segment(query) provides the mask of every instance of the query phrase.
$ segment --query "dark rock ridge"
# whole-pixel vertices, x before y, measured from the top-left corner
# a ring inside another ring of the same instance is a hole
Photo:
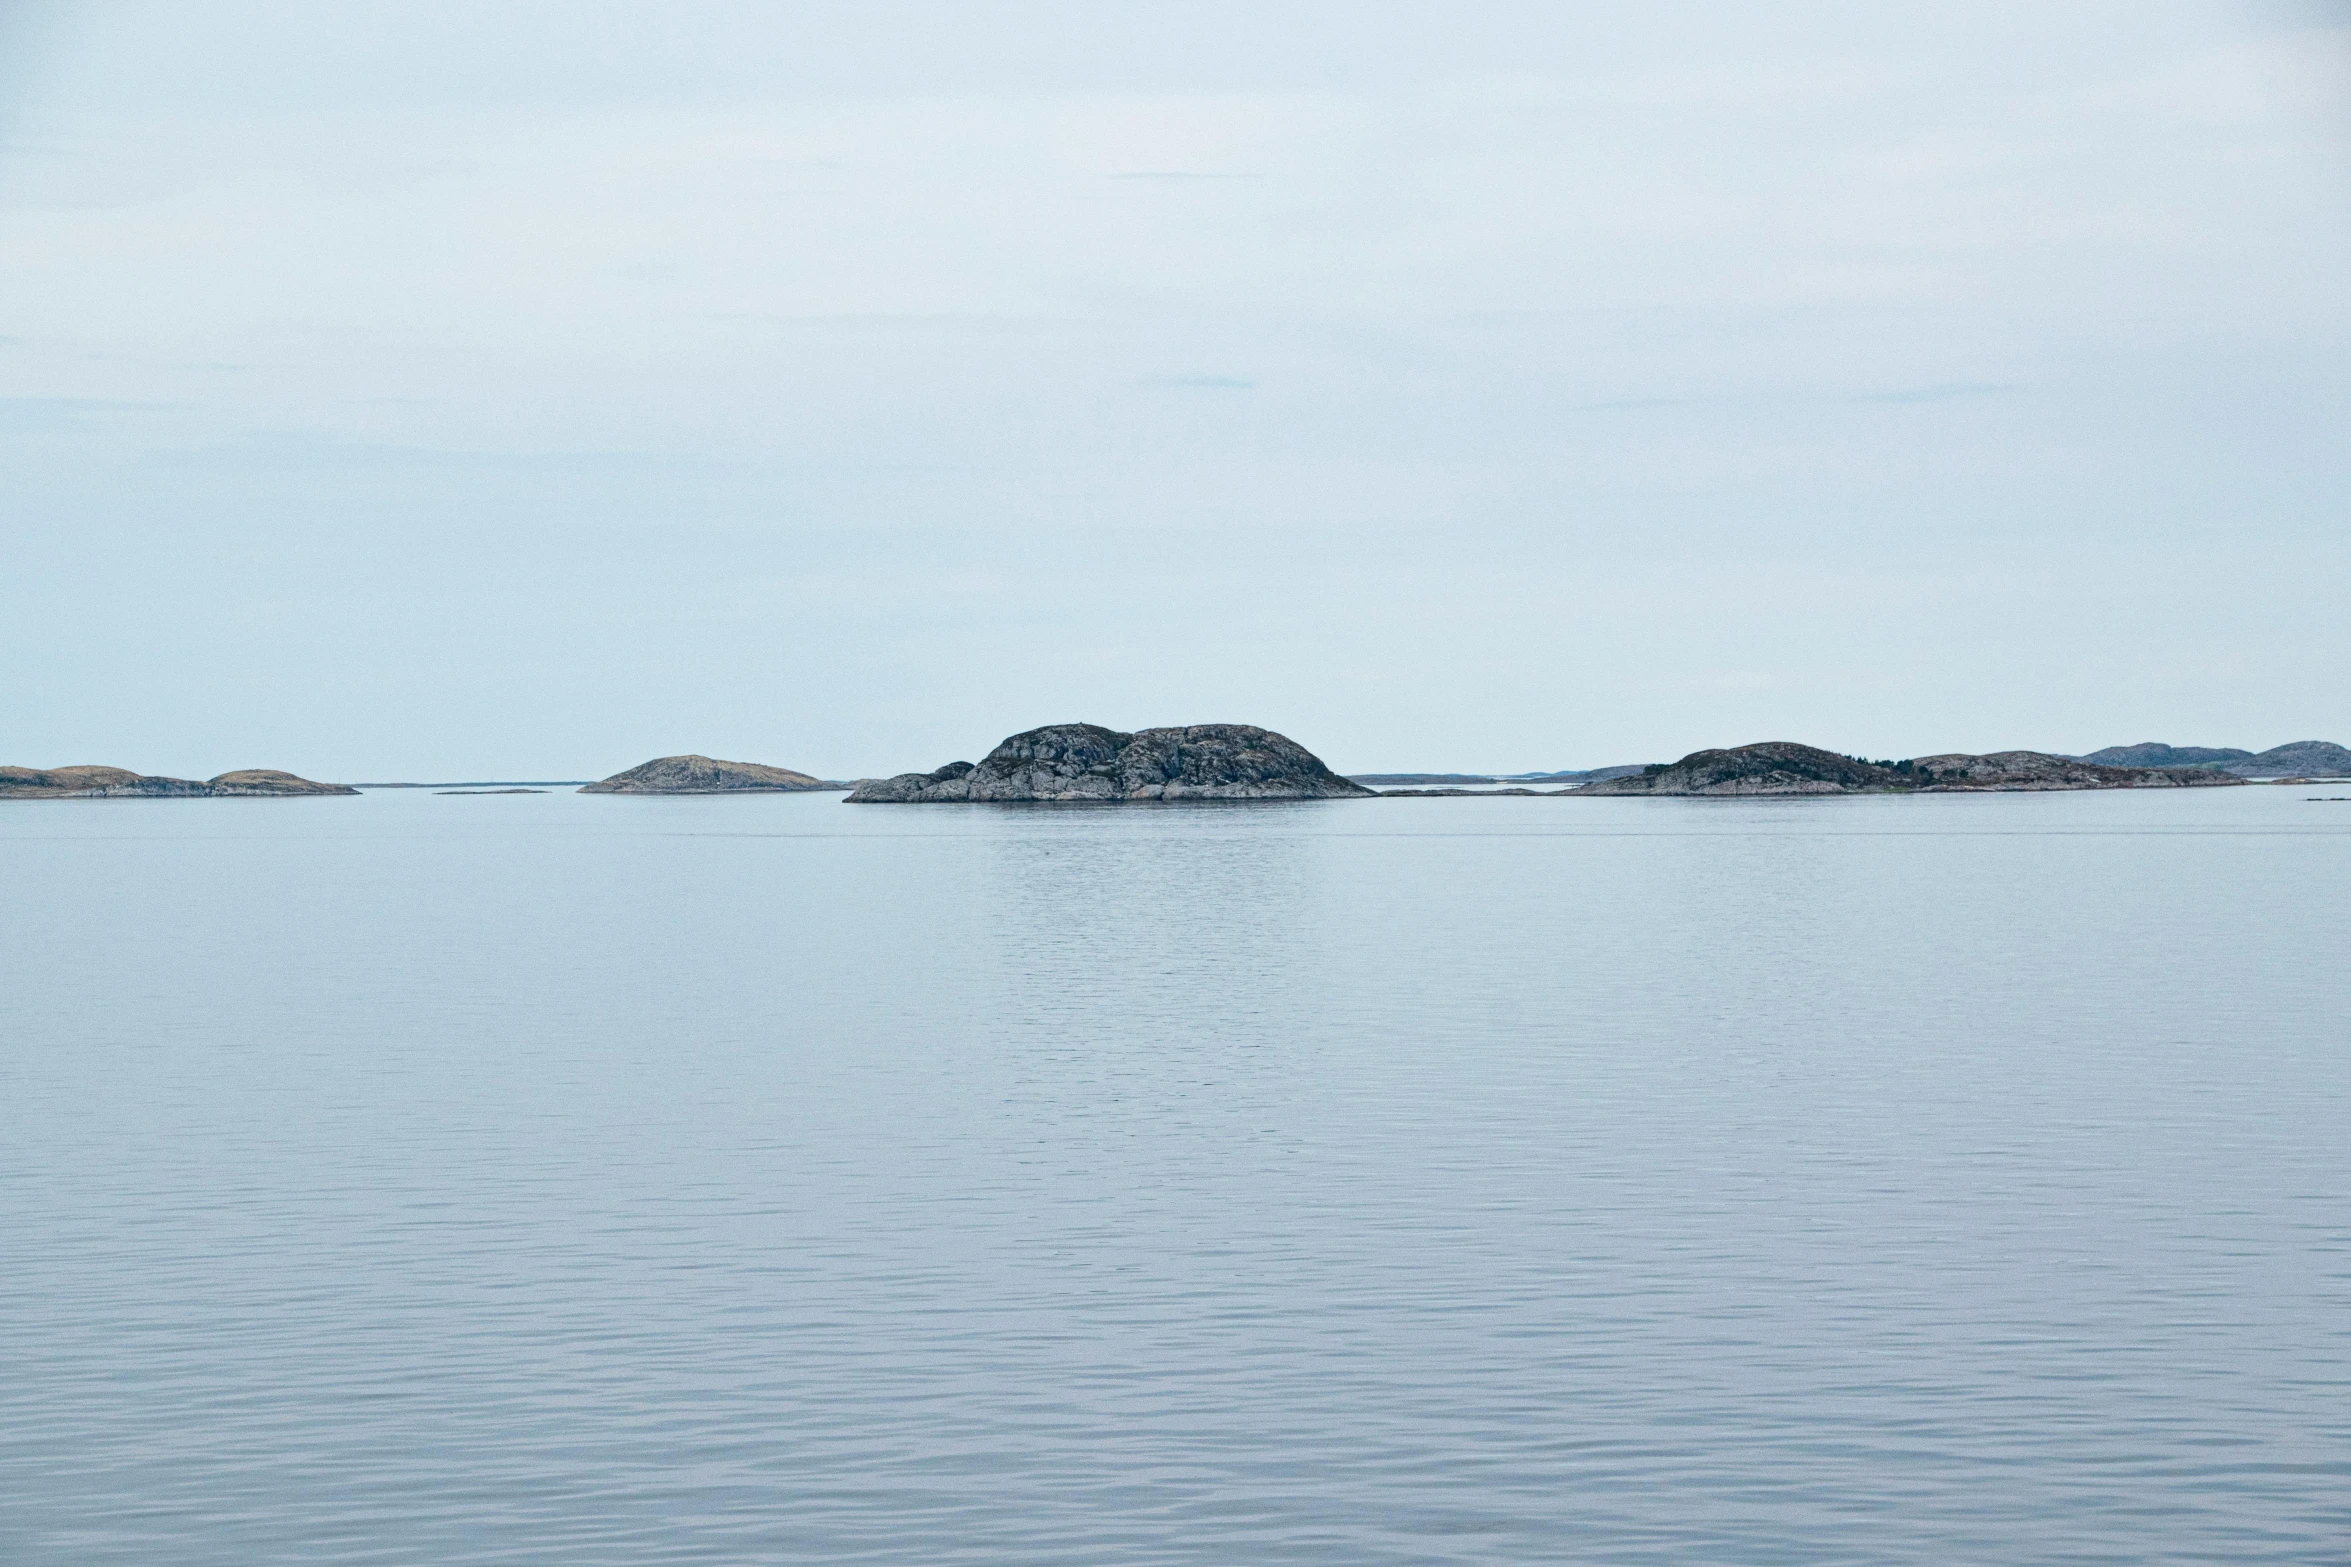
[[[260,769],[232,771],[204,781],[138,774],[119,768],[82,765],[51,769],[0,767],[0,799],[102,798],[289,797],[358,794],[358,790],[343,785],[311,781],[283,771]]]
[[[2136,768],[2110,767],[2038,752],[2012,751],[1982,755],[1951,753],[1890,763],[1871,762],[1791,742],[1768,742],[1730,749],[1698,751],[1676,763],[1650,767],[1639,775],[1597,782],[1572,792],[1581,795],[1820,795],[1884,792],[2033,791],[2225,785],[2242,781],[2229,774],[2202,768]]]
[[[766,765],[719,760],[699,755],[682,755],[656,759],[577,790],[582,793],[633,794],[696,794],[838,790],[847,787],[795,771]]]
[[[1317,757],[1284,736],[1250,725],[1210,724],[1150,729],[1128,734],[1086,723],[1049,725],[1006,738],[977,765],[956,761],[934,771],[859,782],[848,803],[933,803],[1015,801],[1108,802],[1313,799],[1367,797],[1374,792],[1334,774]]]

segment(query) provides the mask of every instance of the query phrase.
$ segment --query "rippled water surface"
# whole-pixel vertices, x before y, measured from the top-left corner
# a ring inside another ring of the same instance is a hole
[[[689,799],[381,793],[345,800],[42,802],[0,811],[0,1559],[13,1564],[499,1563],[2313,1562],[2351,1559],[2351,805],[2245,790],[1789,802],[1467,799],[1182,808],[845,807],[834,796]]]

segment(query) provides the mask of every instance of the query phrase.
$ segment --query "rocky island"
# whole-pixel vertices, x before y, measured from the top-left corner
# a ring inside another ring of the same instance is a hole
[[[270,798],[358,794],[356,789],[343,785],[311,781],[283,771],[264,769],[235,770],[203,781],[134,773],[123,769],[90,764],[48,769],[0,766],[0,799],[181,798],[226,797]]]
[[[2244,781],[2230,773],[2204,768],[2112,767],[2029,750],[1978,755],[1950,753],[1893,762],[1872,762],[1793,742],[1767,742],[1723,750],[1702,750],[1671,764],[1656,764],[1635,775],[1593,783],[1571,792],[1577,795],[1777,796],[1876,793],[2038,791],[2231,785]]]
[[[1245,724],[1210,724],[1149,729],[1129,734],[1086,723],[1048,725],[1006,738],[978,764],[956,761],[931,772],[860,781],[847,803],[1078,802],[1133,802],[1210,800],[1286,800],[1370,797],[1375,792],[1334,774],[1320,759],[1283,735]]]
[[[2336,743],[2312,740],[2286,743],[2258,753],[2236,748],[2214,747],[2178,747],[2162,742],[2142,742],[2127,746],[2109,747],[2089,754],[2080,760],[2103,765],[2160,768],[2193,767],[2216,769],[2245,778],[2279,778],[2317,776],[2351,776],[2351,750]]]
[[[2351,777],[2351,750],[2337,743],[2313,740],[2285,744],[2268,749],[2244,761],[2225,764],[2223,770],[2248,778],[2317,777]]]
[[[658,758],[579,789],[580,793],[619,794],[703,794],[760,792],[836,791],[848,787],[792,770],[759,764],[719,760],[695,754]]]
[[[1891,770],[1810,746],[1787,742],[1770,742],[1733,748],[1697,751],[1672,764],[1654,764],[1635,774],[1593,782],[1571,792],[1580,795],[1754,795],[1835,794],[1901,787]]]
[[[1926,791],[2031,791],[2215,786],[2244,782],[2229,773],[2194,767],[2110,766],[2034,751],[2007,751],[1982,755],[1951,753],[1924,757],[1896,764],[1896,769],[1918,779],[1917,787]]]
[[[2255,753],[2243,749],[2220,747],[2180,747],[2161,742],[2141,742],[2129,745],[2106,747],[2083,756],[2079,760],[2099,765],[2133,767],[2220,767],[2253,760]]]

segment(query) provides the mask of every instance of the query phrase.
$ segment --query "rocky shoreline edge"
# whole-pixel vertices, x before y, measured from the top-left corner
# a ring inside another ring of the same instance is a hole
[[[91,764],[48,769],[0,766],[0,799],[218,798],[278,798],[355,795],[360,791],[347,785],[318,782],[274,769],[251,769],[228,772],[203,781],[156,775],[143,775],[124,769]]]

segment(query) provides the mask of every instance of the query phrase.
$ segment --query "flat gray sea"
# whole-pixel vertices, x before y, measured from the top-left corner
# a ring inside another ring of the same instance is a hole
[[[2337,787],[1782,802],[1452,799],[1180,808],[846,807],[834,796],[641,799],[571,795],[27,803],[0,809],[0,1562],[46,1564],[617,1563],[2306,1563],[2351,1561],[2351,811]]]

